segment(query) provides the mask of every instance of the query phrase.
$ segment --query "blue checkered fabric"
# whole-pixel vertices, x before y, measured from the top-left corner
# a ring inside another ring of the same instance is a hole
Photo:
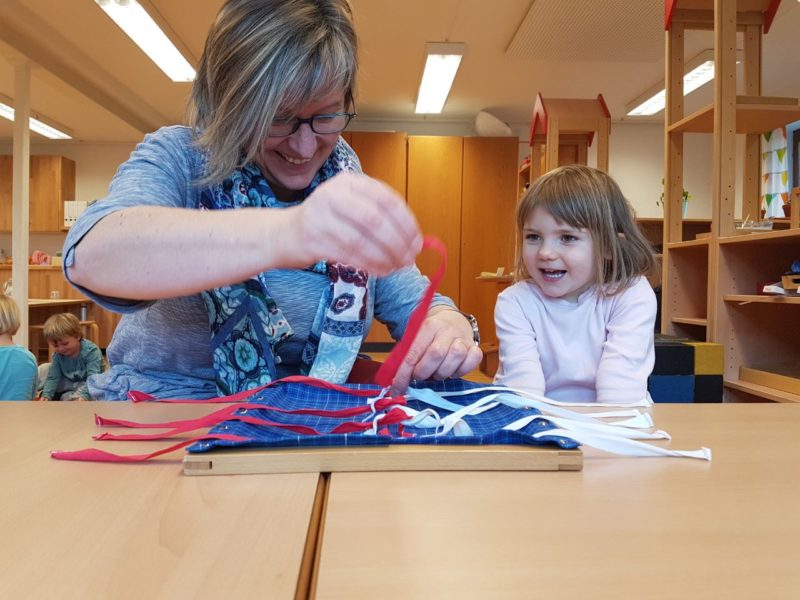
[[[578,448],[579,444],[572,439],[556,435],[546,435],[533,439],[532,434],[556,428],[546,421],[537,419],[518,431],[504,431],[503,427],[523,417],[533,414],[541,414],[535,409],[515,409],[501,404],[494,408],[464,419],[473,431],[473,436],[456,435],[453,429],[443,435],[434,436],[435,429],[405,428],[414,437],[400,437],[396,425],[388,425],[389,435],[379,435],[360,433],[333,434],[327,433],[346,421],[361,422],[372,419],[375,415],[338,418],[309,415],[293,415],[267,409],[250,409],[247,414],[275,422],[311,427],[322,435],[302,435],[277,427],[253,425],[234,420],[227,421],[211,429],[210,433],[227,433],[249,438],[249,442],[235,442],[223,440],[202,440],[188,447],[189,452],[202,452],[221,447],[258,447],[269,448],[375,445],[402,444],[485,445],[554,445],[566,449]],[[284,383],[263,390],[247,401],[282,409],[338,410],[366,404],[367,399],[343,392],[316,388],[300,383]],[[412,382],[415,388],[429,388],[437,392],[452,392],[476,389],[475,393],[446,398],[450,402],[460,405],[468,405],[493,392],[479,391],[485,386],[463,380]],[[377,385],[349,384],[344,387],[356,390],[373,389],[376,395],[381,391]],[[432,407],[420,401],[409,399],[406,405],[419,411]],[[449,414],[446,410],[434,408],[442,418]]]

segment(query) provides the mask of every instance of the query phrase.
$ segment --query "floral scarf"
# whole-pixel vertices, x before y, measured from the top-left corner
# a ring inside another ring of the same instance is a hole
[[[243,282],[205,291],[202,295],[208,314],[217,390],[220,395],[227,395],[260,386],[276,378],[276,365],[280,360],[276,348],[294,333],[278,305],[270,296],[265,283],[265,273]],[[328,275],[330,284],[321,297],[309,337],[301,355],[301,373],[335,383],[343,383],[347,378],[359,350],[365,329],[368,273],[340,263],[332,264],[321,261],[307,269]],[[299,204],[279,202],[257,165],[251,163],[234,172],[222,182],[202,190],[200,202],[201,208],[213,210],[253,207],[283,208]],[[355,152],[340,139],[333,151],[305,192],[306,197],[321,183],[340,172],[362,172]]]

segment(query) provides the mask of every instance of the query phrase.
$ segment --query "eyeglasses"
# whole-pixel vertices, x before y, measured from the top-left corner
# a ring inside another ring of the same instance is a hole
[[[273,120],[268,134],[271,137],[286,137],[295,133],[303,123],[308,123],[313,132],[321,135],[338,133],[345,129],[356,113],[346,112],[339,112],[337,113],[314,115],[308,118],[277,119]]]

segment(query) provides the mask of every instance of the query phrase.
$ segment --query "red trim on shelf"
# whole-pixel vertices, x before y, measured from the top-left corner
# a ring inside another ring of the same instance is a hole
[[[769,32],[770,27],[779,7],[781,0],[772,0],[772,1],[767,9],[764,13],[764,24],[763,33],[765,34]]]
[[[670,29],[672,17],[677,4],[677,0],[665,0],[665,31]]]
[[[537,121],[540,125],[541,133],[546,135],[547,131],[547,113],[545,104],[541,93],[537,93],[532,118],[529,140],[529,145],[534,146],[534,137],[537,132]]]

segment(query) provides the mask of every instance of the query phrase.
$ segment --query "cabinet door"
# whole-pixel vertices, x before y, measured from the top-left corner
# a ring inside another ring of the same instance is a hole
[[[13,202],[12,195],[12,190],[13,168],[12,157],[8,155],[2,155],[0,158],[0,231],[11,231],[12,223],[12,206]]]
[[[30,175],[30,232],[59,232],[64,230],[63,215],[63,201],[75,199],[75,164],[72,160],[59,156],[31,156]]]
[[[463,311],[471,313],[478,319],[482,334],[482,342],[491,343],[496,341],[493,314],[499,287],[494,283],[475,280],[482,271],[495,272],[500,265],[510,272],[513,267],[516,242],[515,211],[518,140],[510,137],[494,138],[473,137],[464,139],[463,166],[463,187],[461,213],[460,306]]]
[[[459,267],[461,260],[461,228],[462,166],[464,138],[440,136],[410,136],[408,143],[408,203],[417,218],[423,233],[437,236],[445,243],[448,253],[448,269],[438,291],[459,304],[460,288]],[[417,265],[423,273],[430,277],[435,271],[440,259],[430,252],[424,252],[417,258]]]
[[[364,173],[372,177],[383,181],[392,187],[405,198],[406,192],[406,134],[397,132],[365,132],[351,131],[345,138],[359,157]],[[372,326],[369,334],[365,340],[366,343],[389,343],[393,340],[387,329],[382,323],[375,321]]]
[[[355,131],[350,133],[349,143],[359,157],[364,173],[370,176],[385,182],[395,189],[401,196],[406,197],[407,137],[405,133],[399,132],[361,132]]]

